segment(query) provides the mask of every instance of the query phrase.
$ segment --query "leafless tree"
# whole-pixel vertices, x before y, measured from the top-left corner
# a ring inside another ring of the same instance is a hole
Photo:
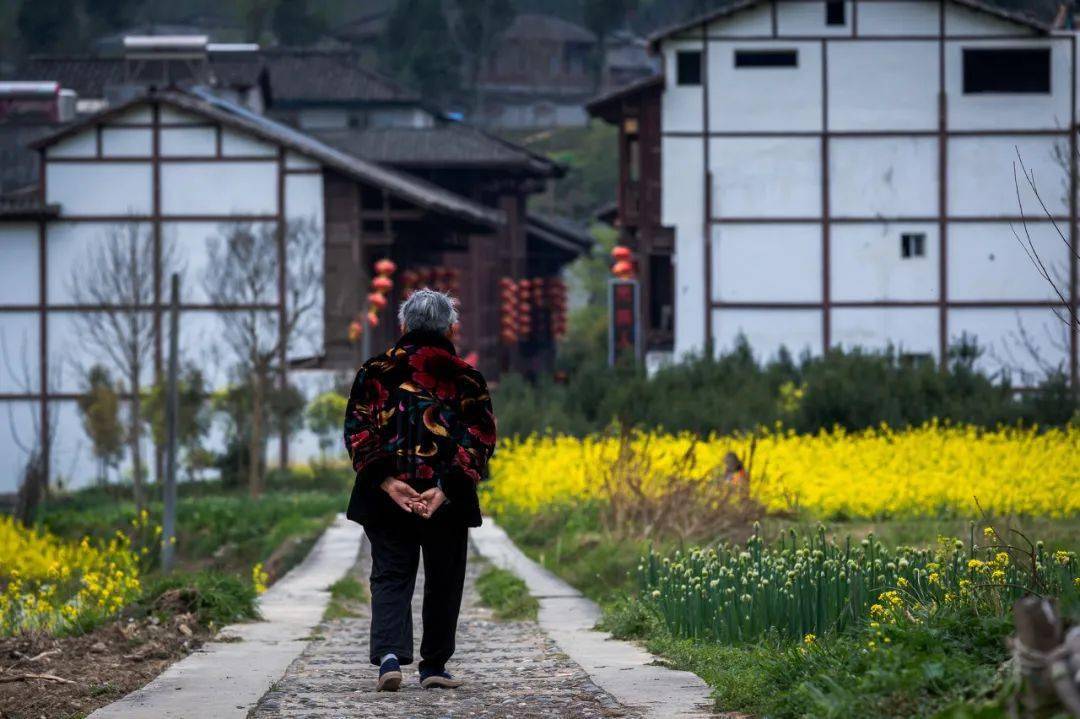
[[[152,234],[134,222],[124,226],[112,226],[105,232],[100,243],[92,247],[73,270],[70,279],[70,292],[77,305],[92,306],[94,311],[80,311],[77,327],[79,338],[115,367],[129,395],[129,407],[126,437],[132,461],[134,502],[141,508],[145,505],[144,473],[141,443],[143,425],[142,408],[142,373],[149,364],[156,338],[152,312],[154,301],[155,248]],[[159,259],[161,275],[165,276],[175,265],[170,243],[162,243]]]
[[[52,411],[46,412],[47,422],[43,425],[40,413],[35,411],[30,412],[30,436],[25,435],[20,422],[16,418],[12,409],[12,403],[6,403],[9,428],[14,443],[26,458],[22,478],[18,486],[14,511],[14,518],[28,527],[33,521],[38,507],[48,491],[48,469],[46,459],[51,453],[52,442],[55,436],[56,412]],[[4,335],[0,332],[0,350],[8,375],[23,393],[30,394],[35,390],[28,349],[29,343],[24,336],[21,344],[17,364],[10,356]],[[45,377],[39,377],[38,381],[47,385]]]
[[[1020,216],[1019,228],[1012,226],[1013,235],[1040,276],[1045,281],[1064,308],[1051,307],[1052,314],[1060,321],[1060,332],[1054,333],[1046,329],[1046,344],[1067,354],[1071,351],[1069,336],[1078,321],[1077,308],[1071,300],[1069,271],[1045,258],[1032,236],[1022,197],[1022,186],[1027,188],[1045,219],[1038,217],[1038,222],[1047,222],[1066,249],[1066,256],[1070,262],[1080,259],[1080,249],[1073,245],[1072,227],[1062,228],[1047,205],[1039,189],[1034,171],[1026,166],[1018,148],[1015,148],[1017,160],[1013,163],[1014,183]],[[1012,335],[1017,346],[1025,352],[1044,375],[1048,376],[1062,371],[1060,364],[1055,365],[1045,359],[1037,341],[1018,319],[1018,330]],[[1054,159],[1064,172],[1063,190],[1066,203],[1071,202],[1070,193],[1075,191],[1072,185],[1072,162],[1069,151],[1057,143],[1054,148]],[[1012,352],[1006,348],[1006,354],[1013,360]],[[1029,373],[1021,369],[1021,377]]]
[[[308,330],[307,317],[317,305],[322,286],[321,233],[313,220],[292,220],[280,228],[274,224],[231,223],[220,227],[218,236],[207,239],[208,261],[204,282],[205,292],[214,304],[238,308],[222,312],[223,339],[233,355],[237,371],[247,382],[251,392],[251,416],[248,431],[248,483],[251,496],[258,496],[263,489],[267,435],[267,400],[275,378],[284,381],[285,371],[279,360],[288,348]],[[284,309],[280,314],[272,309],[278,302],[280,276],[279,249],[279,228],[286,262],[284,274]]]

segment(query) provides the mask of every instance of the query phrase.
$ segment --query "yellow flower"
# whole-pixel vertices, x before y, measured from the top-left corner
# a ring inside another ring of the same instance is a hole
[[[815,644],[817,638],[813,633],[809,633],[804,636],[803,641],[804,644],[809,646]]]

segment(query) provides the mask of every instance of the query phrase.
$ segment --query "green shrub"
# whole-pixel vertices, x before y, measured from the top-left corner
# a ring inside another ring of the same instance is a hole
[[[256,603],[257,594],[253,584],[232,574],[209,571],[192,573],[176,573],[154,579],[146,587],[140,602],[149,612],[170,614],[193,613],[200,623],[209,627],[217,627],[243,620],[257,619],[259,616]]]
[[[535,619],[538,609],[538,601],[529,594],[526,584],[518,577],[509,571],[495,567],[489,567],[476,579],[476,586],[482,602],[493,609],[497,618],[507,620]]]
[[[577,436],[606,429],[613,421],[628,426],[703,433],[748,430],[780,421],[799,432],[808,433],[839,426],[855,431],[885,423],[898,428],[920,425],[933,417],[983,426],[1020,423],[1059,426],[1077,417],[1078,405],[1063,376],[1053,372],[1040,383],[1041,391],[1018,397],[1007,377],[990,377],[974,369],[980,350],[965,339],[952,349],[946,369],[930,361],[917,361],[890,348],[879,352],[835,349],[827,355],[795,359],[782,350],[774,360],[761,363],[744,340],[716,357],[700,355],[662,369],[649,379],[641,368],[628,363],[609,369],[599,348],[588,349],[585,340],[569,345],[559,361],[566,380],[561,385],[542,377],[532,384],[512,375],[503,377],[492,393],[503,436],[556,431]]]

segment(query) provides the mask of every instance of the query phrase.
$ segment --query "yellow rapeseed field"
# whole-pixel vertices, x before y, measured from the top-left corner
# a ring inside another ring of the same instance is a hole
[[[750,495],[771,511],[806,510],[820,517],[906,517],[947,513],[969,516],[977,514],[976,499],[987,511],[1058,517],[1080,514],[1080,427],[1043,430],[1008,428],[990,430],[932,422],[920,427],[900,431],[885,427],[857,432],[839,430],[802,436],[778,427],[756,433],[750,484]],[[619,455],[621,441],[615,436],[535,437],[503,443],[492,462],[492,479],[485,498],[487,510],[535,512],[548,505],[604,498],[604,472]],[[750,455],[751,435],[713,436],[698,441],[688,434],[637,433],[632,440],[633,448],[651,459],[644,485],[658,492],[691,447],[695,458],[689,473],[703,481],[722,481],[722,457],[731,450],[745,460]]]
[[[114,614],[138,596],[141,588],[138,553],[133,550],[127,537],[119,532],[107,542],[94,543],[85,538],[80,542],[67,542],[47,533],[22,527],[9,517],[0,516],[0,636],[23,630],[39,629],[51,632],[76,631]]]

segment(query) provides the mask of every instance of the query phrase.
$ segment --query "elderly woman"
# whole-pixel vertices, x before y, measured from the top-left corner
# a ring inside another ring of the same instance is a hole
[[[426,288],[414,292],[400,307],[399,318],[403,334],[392,349],[365,362],[353,384],[344,422],[344,440],[357,475],[346,516],[362,524],[372,547],[370,661],[381,668],[377,690],[397,691],[402,679],[400,667],[413,662],[412,599],[420,552],[424,559],[423,634],[420,650],[419,678],[422,688],[461,686],[444,668],[455,649],[455,638],[466,567],[468,528],[482,524],[476,491],[496,442],[495,423],[486,383],[481,374],[458,357],[449,336],[458,316],[450,296]]]

